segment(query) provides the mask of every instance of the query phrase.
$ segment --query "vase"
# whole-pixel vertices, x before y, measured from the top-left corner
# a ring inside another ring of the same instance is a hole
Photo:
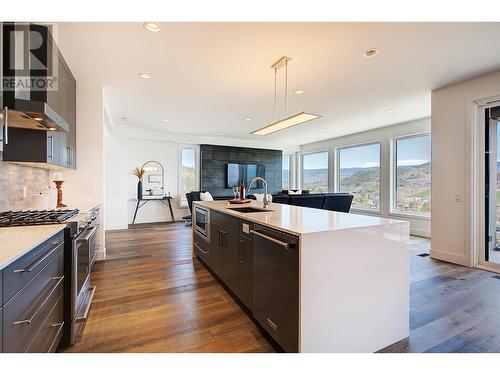
[[[137,186],[137,199],[140,200],[143,198],[143,187],[142,180],[139,180]]]

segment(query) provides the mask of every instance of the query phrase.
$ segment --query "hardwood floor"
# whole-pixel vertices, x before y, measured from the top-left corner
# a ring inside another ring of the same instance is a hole
[[[106,235],[107,259],[96,264],[92,277],[97,290],[82,340],[66,351],[71,352],[273,352],[274,350],[247,316],[203,266],[191,257],[191,229],[178,223],[143,227],[120,231],[108,231]],[[413,237],[411,256],[410,338],[385,349],[390,352],[500,352],[500,280],[492,277],[492,273],[463,267],[418,256],[422,253],[428,253],[429,240]]]

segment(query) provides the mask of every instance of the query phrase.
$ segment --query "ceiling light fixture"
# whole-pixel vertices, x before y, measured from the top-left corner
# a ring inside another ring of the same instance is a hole
[[[363,53],[363,57],[373,57],[379,54],[381,52],[376,48],[372,48],[367,50]]]
[[[390,109],[386,111],[389,113],[393,113],[396,111],[394,109]]]
[[[288,93],[288,62],[291,61],[291,58],[283,56],[270,67],[274,70],[274,121],[255,131],[251,132],[251,134],[262,135],[266,135],[294,126],[313,120],[322,116],[303,112],[303,111],[287,117]],[[284,100],[284,116],[280,119],[277,118],[277,70],[283,67],[285,68],[285,77]]]
[[[250,121],[253,119],[251,118],[245,118],[246,121]]]
[[[224,136],[224,133],[218,133],[219,136]]]
[[[170,120],[166,118],[162,118],[161,121],[166,122],[168,122]]]
[[[144,79],[150,79],[152,78],[150,74],[146,73],[140,73],[139,76]]]
[[[298,89],[294,91],[294,94],[299,95],[304,93],[305,91],[302,89]]]
[[[144,24],[143,22],[144,29],[145,27],[148,31],[156,33],[157,32],[161,31],[161,28],[159,24],[154,22],[145,22]]]

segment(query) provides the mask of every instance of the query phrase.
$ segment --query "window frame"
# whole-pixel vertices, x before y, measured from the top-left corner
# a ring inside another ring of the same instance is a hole
[[[282,167],[283,165],[283,159],[284,157],[288,157],[288,164],[289,168],[288,173],[288,179],[289,185],[287,189],[293,189],[292,185],[292,176],[293,164],[293,160],[292,160],[294,155],[291,153],[282,153]],[[283,180],[282,178],[281,188],[282,190],[284,189]]]
[[[429,135],[432,143],[432,138],[431,131],[421,131],[423,132],[418,132],[404,135],[400,136],[392,137],[390,143],[390,151],[391,155],[390,158],[391,162],[390,175],[390,204],[389,211],[390,215],[393,215],[410,218],[416,218],[426,220],[431,220],[431,213],[427,214],[416,213],[399,211],[396,209],[397,199],[397,141],[410,139],[417,138]],[[432,167],[432,150],[431,152],[431,169]],[[431,181],[431,187],[432,185],[432,179]]]
[[[194,163],[195,161],[195,184],[194,189],[199,191],[200,177],[200,173],[199,150],[199,146],[192,144],[180,144],[178,154],[178,164],[177,162],[178,170],[177,174],[178,178],[178,192],[177,207],[183,209],[189,207],[187,203],[183,205],[182,198],[183,194],[182,177],[182,153],[183,149],[194,150],[195,158]]]
[[[341,176],[340,172],[341,168],[341,161],[340,152],[345,149],[355,148],[377,144],[379,145],[379,205],[378,209],[367,208],[363,207],[357,207],[352,204],[350,211],[359,212],[375,213],[380,214],[382,213],[382,204],[383,206],[382,197],[382,144],[383,144],[381,140],[375,140],[371,141],[347,145],[341,146],[335,148],[335,192],[341,192],[340,188],[341,180]],[[354,205],[354,199],[353,202]]]
[[[305,156],[322,153],[327,153],[327,191],[325,192],[318,192],[321,193],[326,193],[330,191],[331,190],[330,181],[330,151],[327,147],[326,149],[322,149],[306,152],[304,152],[300,153],[300,184],[298,183],[295,184],[296,186],[300,186],[300,190],[304,190],[303,183],[304,185],[304,164],[303,160]]]

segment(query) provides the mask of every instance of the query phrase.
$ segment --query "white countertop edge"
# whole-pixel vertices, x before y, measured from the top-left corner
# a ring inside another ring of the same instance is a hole
[[[18,249],[10,250],[9,253],[15,253],[12,255],[7,255],[7,259],[3,259],[3,248],[0,252],[0,270],[2,270],[14,262],[57,233],[67,227],[63,224],[55,224],[53,225],[23,226],[15,227],[8,227],[0,228],[0,240],[2,237],[2,233],[8,230],[13,232],[15,231],[26,232],[31,229],[35,229],[39,232],[42,228],[46,230],[42,234],[34,236],[36,237],[27,245],[23,245],[23,247]],[[6,244],[2,242],[2,246],[5,246]],[[11,247],[15,247],[15,245],[11,245]]]
[[[278,230],[287,233],[299,236],[316,233],[352,230],[363,228],[377,227],[381,227],[389,225],[410,225],[407,221],[389,218],[376,217],[385,221],[382,223],[364,224],[358,227],[342,228],[330,228],[298,231],[280,226],[267,222],[258,219],[258,217],[251,217],[247,214],[237,212],[229,209],[229,207],[238,207],[259,206],[256,201],[252,200],[250,203],[219,207],[215,205],[209,204],[212,202],[228,202],[226,201],[195,201],[192,203],[201,206],[241,219]],[[355,213],[346,213],[330,211],[329,212],[338,215],[366,216],[375,217],[368,215],[362,215]],[[329,211],[320,209],[306,207],[294,206],[302,209],[323,211]],[[278,203],[271,203],[271,210],[273,206],[286,206]]]

